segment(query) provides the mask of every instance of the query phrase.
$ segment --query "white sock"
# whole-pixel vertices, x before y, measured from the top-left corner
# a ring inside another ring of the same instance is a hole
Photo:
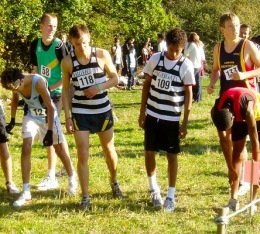
[[[245,167],[243,162],[241,169],[240,183],[243,183],[244,181],[244,177]]]
[[[52,179],[56,178],[55,177],[55,169],[49,169],[48,172],[48,176]]]
[[[167,197],[172,198],[170,199],[174,199],[175,195],[176,189],[175,187],[169,187],[168,190]]]
[[[23,186],[23,191],[27,193],[30,193],[30,183],[24,183]]]
[[[160,189],[157,183],[156,176],[156,174],[155,174],[150,177],[148,177],[150,191],[151,190],[160,192]]]
[[[69,177],[69,182],[71,182],[75,180],[76,179],[74,173],[73,175]]]

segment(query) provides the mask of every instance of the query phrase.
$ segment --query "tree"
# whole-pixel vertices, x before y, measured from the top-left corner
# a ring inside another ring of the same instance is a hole
[[[161,0],[59,0],[5,0],[0,7],[0,17],[2,24],[0,40],[0,69],[2,70],[5,65],[14,66],[24,69],[29,70],[29,48],[31,41],[35,38],[40,36],[39,25],[39,20],[44,12],[53,12],[57,14],[59,23],[57,35],[62,31],[68,32],[69,28],[73,25],[79,23],[83,23],[87,25],[91,32],[93,44],[104,48],[109,49],[113,41],[114,36],[119,34],[124,39],[129,36],[134,36],[139,44],[142,44],[145,39],[149,37],[155,40],[157,32],[162,32],[178,24],[172,15],[168,15],[161,5]]]

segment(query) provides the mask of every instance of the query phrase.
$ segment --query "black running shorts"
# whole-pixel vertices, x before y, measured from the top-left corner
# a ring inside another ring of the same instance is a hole
[[[155,118],[147,114],[144,128],[145,132],[145,136],[144,145],[146,151],[156,151],[163,150],[169,153],[173,153],[176,154],[180,152],[179,128],[179,122],[177,121],[168,121]]]

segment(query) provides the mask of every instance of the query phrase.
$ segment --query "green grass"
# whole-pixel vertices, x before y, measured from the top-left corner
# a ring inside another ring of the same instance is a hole
[[[5,190],[3,173],[0,169],[0,233],[94,233],[178,233],[216,233],[217,227],[213,220],[216,215],[212,208],[225,206],[229,198],[229,188],[226,165],[218,143],[217,133],[210,119],[209,112],[217,96],[217,92],[212,96],[206,95],[206,87],[209,79],[203,79],[203,102],[194,104],[191,113],[187,138],[181,142],[181,152],[179,156],[179,167],[176,198],[176,209],[174,213],[169,214],[153,208],[149,200],[148,185],[144,164],[143,149],[143,132],[138,126],[138,119],[140,103],[141,90],[125,91],[114,89],[110,90],[109,94],[113,102],[118,120],[115,124],[115,144],[119,156],[118,177],[125,197],[122,201],[112,199],[109,183],[109,175],[97,135],[91,135],[90,162],[90,190],[93,209],[89,211],[78,210],[77,205],[80,199],[80,191],[77,197],[66,197],[67,178],[60,179],[60,190],[41,192],[32,187],[46,175],[47,167],[46,150],[37,144],[33,145],[31,180],[33,201],[27,205],[18,209],[11,206],[17,196],[7,194]],[[14,130],[14,135],[10,136],[9,146],[13,159],[13,167],[14,181],[21,187],[22,183],[20,167],[21,137],[21,124],[22,110],[18,110],[17,125]],[[245,212],[231,219],[227,228],[227,233],[260,233],[260,215],[250,216]],[[167,190],[167,162],[163,151],[157,157],[158,179],[162,192],[164,198]],[[74,165],[76,165],[76,150],[73,135],[66,135],[70,148],[71,155]],[[7,101],[10,93],[0,89],[1,95],[4,101],[7,118],[7,123],[10,119],[10,107]],[[247,204],[249,196],[241,197],[241,204]],[[57,170],[61,169],[61,164],[58,160]],[[64,119],[62,114],[62,123]]]

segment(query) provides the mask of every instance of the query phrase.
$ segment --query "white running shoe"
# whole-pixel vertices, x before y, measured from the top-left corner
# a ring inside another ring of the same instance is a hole
[[[58,182],[56,178],[52,179],[52,178],[48,176],[44,178],[42,182],[36,185],[37,189],[41,191],[44,191],[58,188],[59,186]]]
[[[74,196],[72,195],[75,195],[77,191],[78,185],[76,178],[75,176],[75,178],[70,181],[69,180],[68,195]]]
[[[175,208],[174,199],[168,197],[167,196],[163,206],[165,212],[173,212]]]
[[[237,211],[239,208],[239,201],[236,199],[231,198],[226,206],[227,207],[231,210],[233,211]]]
[[[164,204],[162,204],[162,200],[161,195],[159,191],[156,191],[152,190],[150,194],[150,197],[152,202],[155,207],[160,207]]]
[[[249,190],[250,192],[250,183],[244,182],[240,182],[240,184],[238,190],[238,196],[244,196]]]
[[[17,194],[21,192],[19,190],[13,182],[6,182],[6,186],[8,193],[13,194]]]
[[[18,207],[24,206],[23,205],[31,200],[31,193],[29,192],[23,192],[19,198],[13,203],[13,206]]]

